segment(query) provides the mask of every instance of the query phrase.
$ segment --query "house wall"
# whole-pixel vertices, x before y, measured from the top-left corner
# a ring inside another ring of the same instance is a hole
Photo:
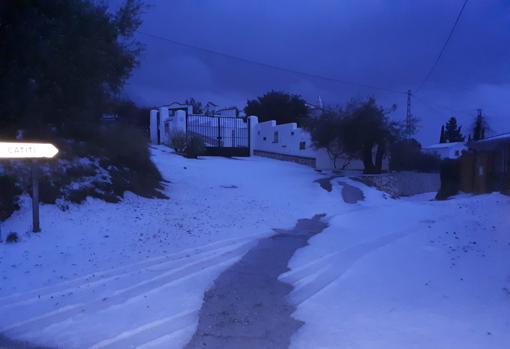
[[[315,162],[315,168],[320,169],[335,169],[333,164],[325,149],[315,149],[312,144],[311,135],[304,129],[297,127],[297,123],[290,123],[277,125],[275,120],[265,122],[253,123],[254,131],[254,150],[259,154],[270,153],[296,157],[296,162],[301,162],[301,159],[313,159]],[[346,169],[353,170],[363,170],[363,163],[359,160],[353,160]],[[344,159],[336,159],[337,170],[342,168],[346,160]],[[385,168],[387,168],[387,162],[385,162]]]
[[[293,161],[292,156],[297,163],[315,164],[315,169],[327,170],[332,169],[363,170],[363,163],[359,160],[350,161],[348,166],[343,167],[347,162],[346,158],[337,159],[335,165],[325,149],[315,149],[312,144],[311,135],[305,130],[298,127],[296,123],[290,123],[277,125],[275,120],[258,123],[257,116],[249,116],[251,129],[244,130],[248,123],[241,119],[230,121],[223,119],[221,135],[225,146],[230,146],[233,140],[232,136],[233,132],[245,132],[250,134],[250,154],[254,155],[255,151],[260,155]],[[186,132],[186,110],[175,110],[165,106],[150,112],[150,135],[152,144],[157,144],[159,131],[159,143],[170,145],[172,135],[178,132]],[[388,170],[388,161],[384,160],[383,169]],[[200,119],[195,120],[191,118],[190,122],[204,122]],[[200,133],[200,127],[196,127],[195,131]],[[218,125],[207,125],[214,129]],[[237,124],[234,128],[233,122]]]
[[[453,143],[449,144],[449,143],[427,147],[422,148],[423,151],[427,153],[434,154],[438,155],[442,159],[456,159],[461,156],[463,151],[467,150],[466,144],[458,142],[460,143]]]

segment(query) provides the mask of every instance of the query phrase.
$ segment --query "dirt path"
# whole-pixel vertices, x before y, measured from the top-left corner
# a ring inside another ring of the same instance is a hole
[[[287,295],[292,291],[292,286],[278,280],[278,276],[288,270],[288,262],[296,250],[307,245],[307,241],[314,235],[320,233],[327,225],[321,221],[322,215],[317,215],[311,219],[301,219],[292,230],[278,230],[277,234],[262,240],[237,263],[225,271],[217,278],[213,287],[206,292],[200,314],[198,327],[193,337],[185,348],[193,348],[288,348],[292,334],[303,324],[290,316],[296,309],[287,302]]]

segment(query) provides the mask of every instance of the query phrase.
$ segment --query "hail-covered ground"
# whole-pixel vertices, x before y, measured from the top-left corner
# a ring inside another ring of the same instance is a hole
[[[3,239],[10,232],[17,232],[21,240],[14,244],[0,244],[0,335],[45,346],[64,348],[181,348],[190,340],[196,328],[203,295],[220,273],[241,258],[260,238],[272,234],[274,228],[291,228],[297,220],[324,213],[329,227],[296,253],[289,263],[290,270],[279,278],[296,286],[288,299],[298,307],[293,316],[305,323],[290,341],[293,348],[484,348],[506,348],[510,340],[510,199],[502,195],[464,196],[443,202],[430,201],[431,195],[396,200],[354,181],[341,180],[364,191],[365,201],[347,205],[342,199],[340,183],[333,179],[330,193],[313,181],[326,176],[305,166],[256,157],[240,159],[214,158],[186,159],[171,153],[166,147],[153,148],[153,159],[168,182],[165,191],[170,199],[146,199],[129,194],[117,205],[89,198],[85,204],[64,206],[46,205],[41,206],[41,234],[29,234],[31,223],[30,200],[24,197],[23,208],[1,225]]]

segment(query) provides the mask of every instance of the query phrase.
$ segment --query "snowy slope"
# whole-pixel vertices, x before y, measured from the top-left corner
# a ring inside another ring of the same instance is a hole
[[[69,348],[179,348],[188,340],[194,331],[203,294],[220,272],[240,258],[259,237],[272,233],[272,229],[292,227],[297,219],[328,211],[331,207],[342,211],[347,207],[339,201],[339,190],[328,193],[312,182],[320,175],[308,167],[262,158],[237,159],[215,158],[191,160],[174,155],[165,147],[153,148],[153,158],[168,183],[166,190],[169,200],[146,199],[130,194],[120,204],[111,204],[93,199],[64,211],[53,205],[42,205],[41,210],[42,234],[28,234],[31,224],[30,201],[25,197],[23,208],[2,225],[3,234],[13,231],[21,235],[22,242],[10,245],[0,244],[0,332],[16,339],[28,340],[39,344]]]
[[[291,348],[502,348],[508,348],[510,344],[510,212],[510,198],[497,194],[473,197],[465,196],[443,202],[429,201],[432,196],[423,195],[407,200],[381,200],[370,188],[365,188],[371,197],[368,203],[360,204],[358,211],[333,217],[327,230],[310,241],[310,246],[297,252],[290,263],[291,270],[280,278],[295,285],[291,298],[298,308],[294,315],[306,323],[293,337]]]

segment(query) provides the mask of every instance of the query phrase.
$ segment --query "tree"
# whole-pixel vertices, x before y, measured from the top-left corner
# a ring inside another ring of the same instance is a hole
[[[473,124],[472,132],[473,136],[472,135],[472,140],[475,141],[481,140],[485,138],[485,133],[488,128],[488,125],[486,119],[482,114],[482,109],[478,109],[478,114],[475,118],[475,120]]]
[[[445,128],[443,124],[441,127],[440,138],[439,143],[446,143],[446,141]]]
[[[248,100],[244,110],[247,115],[253,115],[258,116],[260,121],[264,121],[275,120],[279,124],[289,123],[294,122],[299,123],[308,118],[309,112],[305,101],[298,95],[293,95],[283,92],[273,90],[258,98],[253,100]]]
[[[365,173],[380,173],[382,169],[383,160],[387,152],[388,146],[394,141],[400,137],[400,131],[396,123],[388,121],[387,114],[395,109],[393,108],[386,112],[382,107],[378,106],[374,98],[370,98],[365,101],[351,101],[344,109],[345,119],[344,146],[349,153],[358,153],[363,161]],[[375,159],[373,155],[375,149]]]
[[[344,126],[345,120],[340,113],[333,111],[327,111],[317,118],[311,118],[306,120],[304,127],[310,132],[314,148],[319,149],[325,149],[333,165],[334,169],[338,169],[338,160],[343,158],[344,162],[341,164],[340,169],[344,169],[349,165],[353,158],[353,154],[346,151],[343,143],[345,128]]]
[[[117,12],[111,13],[105,4],[92,0],[53,0],[51,1],[10,1],[3,3],[0,15],[0,95],[0,126],[15,128],[31,128],[36,131],[44,129],[49,124],[59,129],[66,123],[71,123],[76,121],[92,123],[99,118],[121,89],[133,69],[137,65],[141,46],[132,37],[141,23],[140,16],[142,5],[141,0],[125,0]]]
[[[380,173],[382,169],[382,164],[389,145],[400,136],[397,125],[389,121],[386,115],[387,113],[384,109],[377,105],[375,99],[369,98],[368,100],[362,101],[353,100],[337,112],[327,113],[316,119],[309,119],[305,124],[305,128],[309,130],[315,147],[320,148],[325,148],[335,164],[338,158],[343,157],[348,161],[354,158],[362,159],[365,173]]]
[[[461,126],[457,126],[457,121],[455,117],[451,117],[448,121],[445,126],[445,138],[446,142],[452,143],[453,142],[463,142],[465,138],[464,137],[461,132]]]
[[[124,124],[131,125],[144,130],[149,130],[149,118],[146,116],[149,115],[150,108],[140,106],[130,100],[124,99],[120,99],[120,100],[112,102],[112,113],[118,115],[120,122]]]
[[[192,97],[186,100],[185,100],[184,104],[193,106],[192,107],[192,110],[193,114],[203,114],[204,112],[203,106],[201,102],[197,100],[196,100]]]
[[[434,172],[439,170],[440,159],[438,156],[422,152],[421,145],[417,140],[412,138],[410,139],[405,138],[391,143],[389,167],[391,171],[407,171],[430,172]]]

